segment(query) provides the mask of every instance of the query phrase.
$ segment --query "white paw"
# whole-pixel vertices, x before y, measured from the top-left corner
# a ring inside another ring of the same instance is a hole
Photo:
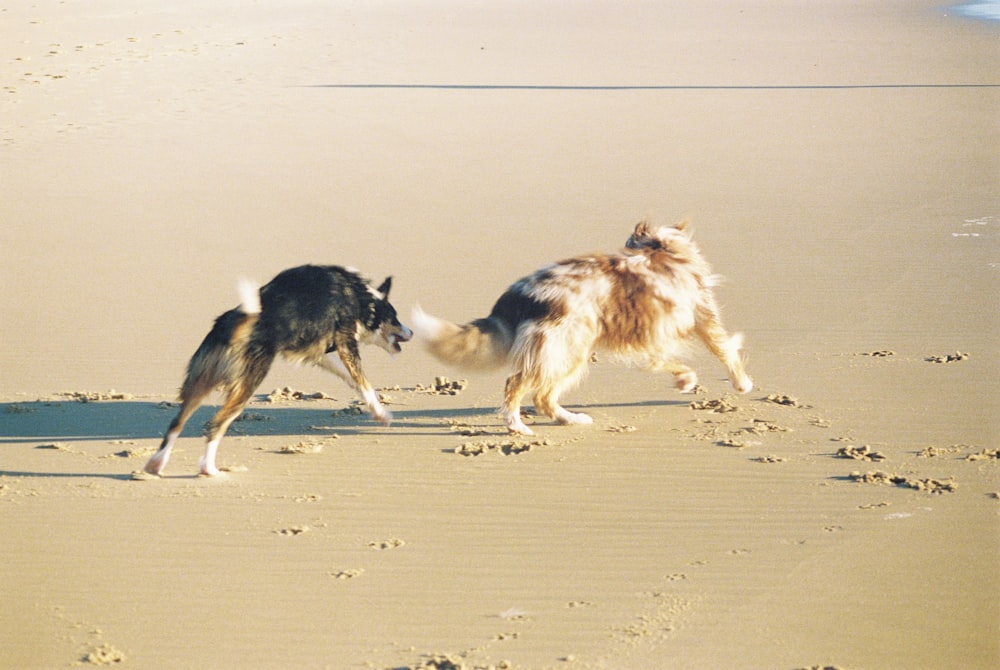
[[[753,388],[753,382],[748,376],[744,376],[743,378],[733,381],[733,386],[736,391],[741,394],[749,393]]]
[[[209,463],[202,459],[199,464],[199,475],[209,477],[215,477],[222,474],[220,470],[216,467],[214,463]]]
[[[563,410],[557,414],[556,420],[560,423],[566,425],[591,425],[593,421],[592,417],[584,413],[574,413]]]
[[[506,422],[509,432],[513,434],[530,435],[534,435],[534,432],[524,424],[519,415],[514,416],[509,416],[506,418]]]
[[[162,473],[168,459],[155,455],[150,458],[143,468],[146,473],[158,476]]]
[[[375,420],[381,424],[386,426],[390,425],[393,418],[392,412],[381,406],[372,409],[372,415]]]

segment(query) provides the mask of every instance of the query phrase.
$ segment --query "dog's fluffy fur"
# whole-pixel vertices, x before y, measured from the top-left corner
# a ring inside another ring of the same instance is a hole
[[[145,465],[146,472],[158,475],[163,471],[175,442],[188,419],[212,391],[221,389],[225,397],[223,405],[211,420],[206,431],[207,447],[200,464],[201,475],[216,475],[215,455],[220,441],[231,423],[240,413],[264,378],[278,353],[293,361],[315,364],[343,378],[362,396],[375,419],[384,424],[390,423],[391,413],[383,407],[376,392],[362,372],[358,343],[374,343],[394,354],[400,351],[400,343],[410,339],[412,332],[398,320],[395,310],[388,300],[391,277],[375,290],[353,270],[339,267],[306,265],[283,271],[259,290],[252,282],[241,280],[238,285],[242,304],[218,316],[213,327],[190,360],[180,394],[181,405],[158,450]]]
[[[418,306],[413,313],[413,324],[418,336],[437,359],[460,367],[486,369],[508,365],[513,370],[506,383],[502,412],[511,433],[532,434],[520,414],[520,398],[533,389],[535,410],[565,424],[592,423],[589,415],[569,412],[558,404],[558,397],[582,377],[592,352],[601,349],[651,370],[672,372],[678,389],[690,392],[698,382],[696,372],[677,359],[688,339],[695,334],[726,367],[731,383],[739,393],[749,392],[753,385],[741,358],[742,335],[729,336],[723,328],[712,288],[718,282],[688,231],[687,223],[656,228],[645,221],[637,225],[620,253],[581,256],[549,265],[514,283],[497,301],[489,316],[461,326],[426,314]]]

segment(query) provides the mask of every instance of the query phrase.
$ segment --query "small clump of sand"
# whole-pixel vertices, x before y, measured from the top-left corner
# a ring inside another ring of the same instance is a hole
[[[935,363],[948,363],[959,362],[967,360],[970,358],[970,354],[957,351],[952,354],[938,355],[926,357],[924,361]]]
[[[127,659],[125,654],[110,644],[104,643],[88,652],[82,659],[82,663],[94,665],[105,666],[117,665],[124,663]]]
[[[271,403],[316,400],[334,400],[336,399],[322,391],[308,392],[297,390],[286,386],[281,388],[276,388],[266,395],[265,402]]]
[[[854,481],[862,483],[884,485],[889,484],[935,494],[954,492],[957,488],[957,484],[953,478],[945,479],[938,479],[930,478],[922,479],[887,473],[882,471],[875,471],[866,473],[856,472],[850,473],[849,477]]]
[[[887,459],[883,453],[872,450],[869,445],[863,445],[859,447],[851,446],[845,446],[838,449],[835,455],[836,457],[856,460],[875,461],[881,461]]]
[[[442,395],[453,396],[457,395],[468,386],[468,381],[463,379],[457,380],[452,380],[445,376],[437,376],[431,385],[426,386],[419,384],[415,387],[416,392],[437,395]]]
[[[485,440],[466,442],[453,449],[455,454],[463,456],[481,456],[488,453],[498,453],[506,456],[523,454],[541,446],[548,446],[553,443],[547,439],[536,439],[528,440],[515,438],[505,439]]]

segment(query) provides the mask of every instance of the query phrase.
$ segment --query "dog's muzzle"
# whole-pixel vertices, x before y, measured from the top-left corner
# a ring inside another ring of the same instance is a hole
[[[413,331],[400,323],[400,330],[398,333],[394,333],[389,336],[388,341],[393,351],[397,353],[401,352],[401,348],[400,343],[410,341],[413,335]]]

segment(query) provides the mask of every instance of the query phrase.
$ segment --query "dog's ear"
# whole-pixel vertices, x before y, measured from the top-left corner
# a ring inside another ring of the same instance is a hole
[[[674,225],[677,230],[690,233],[689,231],[690,223],[687,219],[684,219]]]
[[[645,219],[636,224],[633,235],[638,236],[648,236],[649,232],[650,226],[648,219]]]
[[[388,299],[388,295],[391,288],[392,282],[392,277],[389,275],[377,289],[378,293],[382,296],[383,299]]]

